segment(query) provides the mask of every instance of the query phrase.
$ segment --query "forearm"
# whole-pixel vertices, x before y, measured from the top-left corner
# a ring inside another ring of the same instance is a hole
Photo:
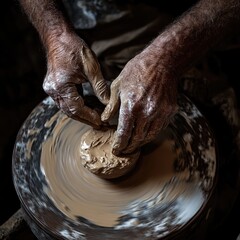
[[[58,6],[57,1],[53,0],[19,0],[24,10],[28,16],[30,20],[38,32],[41,38],[44,47],[48,50],[49,47],[54,46],[54,43],[57,39],[61,40],[61,38],[66,38],[69,34],[73,32],[70,25],[64,17]]]
[[[156,38],[145,50],[153,54],[159,62],[161,61],[164,66],[178,76],[184,72],[187,68],[204,54],[212,47],[228,35],[240,28],[239,26],[240,20],[240,0],[202,0],[187,12],[185,13]],[[157,54],[160,56],[158,60]]]

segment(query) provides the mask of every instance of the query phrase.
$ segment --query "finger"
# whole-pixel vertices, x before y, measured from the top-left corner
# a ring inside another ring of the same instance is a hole
[[[63,97],[62,96],[62,101],[60,101],[60,106],[62,110],[65,114],[71,118],[87,124],[95,128],[99,128],[101,124],[101,120],[99,114],[94,110],[83,105],[83,101],[81,97],[79,95],[79,99],[70,99]]]
[[[150,125],[144,140],[143,139],[142,145],[144,145],[154,140],[159,134],[162,130],[166,128],[169,123],[168,118],[159,117],[154,121],[153,121],[151,125]]]
[[[161,114],[154,118],[156,119],[154,120],[149,128],[148,132],[144,141],[142,145],[143,145],[152,141],[157,137],[159,133],[167,127],[177,112],[178,110],[178,106],[176,105],[171,105],[173,106],[169,106],[167,110],[163,111],[161,111]]]
[[[164,125],[165,126],[161,118],[157,120],[153,121],[150,122],[146,120],[141,120],[136,128],[134,128],[132,136],[129,142],[129,145],[123,150],[124,154],[130,154],[137,150],[139,148],[155,139],[158,135],[161,130],[164,129]]]
[[[62,91],[58,93],[58,103],[63,112],[68,116],[74,119],[88,124],[94,127],[100,126],[101,125],[101,121],[100,116],[97,112],[90,108],[84,105],[84,102],[81,96],[80,97],[75,86],[68,86],[64,92]]]
[[[109,87],[107,83],[103,77],[101,76],[97,76],[93,78],[92,81],[88,80],[91,82],[94,92],[100,101],[105,105],[107,105],[109,101],[110,92]]]
[[[143,118],[145,119],[140,119],[137,121],[137,125],[134,127],[133,132],[128,144],[122,151],[125,154],[130,154],[137,150],[137,149],[141,147],[145,139],[149,129],[150,123],[148,120],[149,119]]]
[[[109,88],[106,80],[103,78],[101,70],[100,65],[94,53],[88,48],[83,47],[82,51],[83,69],[88,79],[91,84],[96,95],[101,102],[106,105],[108,103],[110,94]]]
[[[117,79],[112,83],[111,88],[111,94],[109,102],[105,108],[101,116],[101,120],[104,122],[108,121],[109,119],[113,117],[119,108],[120,104],[119,87],[120,83],[120,79]]]
[[[130,137],[131,137],[134,125],[134,119],[130,112],[125,106],[121,106],[117,129],[115,133],[113,145],[113,154],[118,155],[120,155],[121,154],[123,149],[127,147]]]

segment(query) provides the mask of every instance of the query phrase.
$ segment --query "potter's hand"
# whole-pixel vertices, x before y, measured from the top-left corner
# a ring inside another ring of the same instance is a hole
[[[120,106],[118,125],[113,145],[113,152],[116,156],[122,153],[126,154],[131,153],[138,148],[154,139],[162,129],[166,127],[171,117],[176,111],[177,85],[175,80],[163,65],[157,61],[154,55],[149,51],[144,51],[128,62],[125,67],[115,81],[111,84],[111,95],[110,100],[102,115],[102,120],[106,121],[114,115]]]
[[[76,85],[89,81],[90,82],[96,95],[102,103],[106,104],[108,101],[108,91],[106,83],[101,73],[99,64],[93,52],[88,47],[83,40],[76,35],[69,20],[67,20],[61,10],[60,1],[52,0],[20,0],[21,4],[28,16],[30,20],[38,32],[46,51],[48,63],[48,68],[43,87],[47,94],[51,96],[59,108],[71,118],[81,121],[96,127],[101,124],[101,119],[97,112],[84,105],[84,101],[78,93]]]
[[[183,73],[189,67],[212,47],[225,37],[230,35],[239,30],[240,17],[239,12],[240,8],[240,4],[239,0],[231,0],[227,1],[223,0],[216,1],[212,0],[201,0],[187,12],[181,16],[158,36],[147,48],[128,63],[118,77],[112,84],[110,101],[102,115],[102,120],[108,120],[117,110],[120,105],[119,120],[112,152],[117,155],[121,152],[126,153],[132,152],[137,148],[153,139],[163,127],[167,125],[171,116],[175,113],[176,109],[177,78],[180,78]]]
[[[75,34],[66,34],[61,36],[59,40],[55,39],[49,46],[47,53],[48,59],[48,70],[43,85],[45,92],[53,98],[57,105],[65,114],[74,119],[88,124],[94,127],[101,125],[101,120],[99,114],[94,110],[84,105],[84,99],[79,94],[76,86],[88,81],[90,82],[97,97],[103,104],[107,104],[109,96],[107,85],[102,75],[99,64],[93,52],[88,47],[84,41]]]

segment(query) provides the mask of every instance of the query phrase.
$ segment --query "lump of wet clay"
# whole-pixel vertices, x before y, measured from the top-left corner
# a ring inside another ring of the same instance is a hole
[[[102,178],[109,179],[116,178],[124,175],[130,171],[135,165],[139,157],[140,153],[141,152],[137,152],[133,154],[125,156],[121,156],[119,157],[112,154],[112,146],[114,133],[114,129],[109,129],[105,131],[91,129],[84,133],[81,139],[80,148],[80,154],[82,161],[83,166],[91,172],[97,175]]]

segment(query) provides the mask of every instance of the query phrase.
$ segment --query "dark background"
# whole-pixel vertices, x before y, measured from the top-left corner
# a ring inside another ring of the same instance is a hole
[[[20,204],[13,185],[12,176],[12,152],[14,147],[15,139],[20,128],[24,121],[36,105],[40,102],[47,96],[42,89],[42,84],[46,70],[46,62],[44,50],[40,41],[38,34],[30,23],[16,0],[8,0],[1,4],[0,25],[1,23],[0,40],[0,191],[1,189],[0,198],[1,203],[0,212],[0,226],[20,208]],[[225,66],[225,70],[232,80],[232,84],[235,88],[238,95],[240,91],[240,76],[239,72],[240,62],[240,52],[238,48],[238,51],[234,50],[233,52],[229,51],[225,54],[221,55],[221,59]],[[226,228],[221,229],[219,236],[224,236],[224,239],[235,239],[240,232],[239,220],[240,210],[238,205],[229,215],[229,219],[224,222]],[[237,219],[234,221],[231,219]]]
[[[16,136],[21,126],[28,115],[37,104],[44,99],[46,95],[42,89],[42,84],[45,72],[45,54],[37,33],[28,20],[26,16],[21,9],[18,2],[13,0],[8,0],[1,3],[0,12],[0,22],[1,26],[0,35],[0,191],[1,189],[0,197],[1,201],[0,216],[0,225],[4,222],[20,207],[18,199],[13,185],[11,168],[12,154]]]

